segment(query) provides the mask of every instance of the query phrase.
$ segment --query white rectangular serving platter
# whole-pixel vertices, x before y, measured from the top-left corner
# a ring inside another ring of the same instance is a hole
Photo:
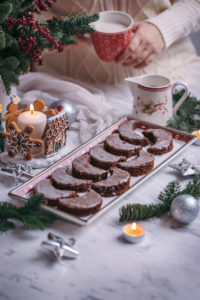
[[[188,147],[197,140],[197,137],[191,134],[186,133],[172,129],[167,127],[161,126],[137,119],[133,119],[139,121],[139,128],[136,129],[136,132],[140,134],[141,131],[146,129],[153,128],[161,128],[166,130],[172,133],[173,137],[173,142],[174,146],[172,150],[168,153],[158,156],[160,155],[155,156],[154,168],[151,172],[145,175],[140,176],[136,177],[131,177],[130,187],[127,191],[122,194],[118,196],[108,197],[103,197],[103,203],[101,208],[99,212],[95,214],[84,217],[76,216],[60,210],[56,208],[45,205],[41,205],[43,209],[48,211],[65,220],[70,221],[76,224],[81,225],[86,225],[90,223],[99,217],[116,203],[120,201],[124,197],[130,193],[150,177],[157,172]],[[133,118],[127,116],[122,118],[118,121],[93,138],[68,154],[57,162],[52,165],[21,185],[15,188],[9,192],[9,196],[16,199],[26,201],[33,193],[34,186],[40,181],[48,177],[57,169],[63,167],[67,167],[71,168],[71,164],[73,159],[88,152],[90,148],[104,141],[107,136],[118,130],[118,127],[124,122]]]

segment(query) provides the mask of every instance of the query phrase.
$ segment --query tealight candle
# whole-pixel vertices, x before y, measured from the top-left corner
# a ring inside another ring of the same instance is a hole
[[[131,243],[138,243],[142,241],[145,235],[145,228],[142,226],[138,224],[134,223],[130,224],[128,224],[123,227],[123,236],[125,240]]]
[[[31,137],[36,138],[41,138],[43,133],[46,126],[47,118],[45,114],[41,112],[37,111],[34,111],[34,108],[32,104],[30,106],[30,111],[26,111],[21,113],[18,117],[17,119],[17,123],[20,129],[22,130],[24,129],[26,125],[32,125],[34,128],[33,133],[32,131]]]
[[[200,130],[192,132],[192,134],[198,137],[198,139],[193,143],[200,146]]]

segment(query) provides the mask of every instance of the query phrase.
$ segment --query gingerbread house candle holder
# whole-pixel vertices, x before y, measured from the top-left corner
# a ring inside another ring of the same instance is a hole
[[[18,153],[26,160],[32,160],[32,154],[40,152],[39,158],[43,157],[46,158],[56,155],[59,151],[65,147],[67,143],[67,136],[68,120],[66,111],[61,107],[53,109],[45,109],[45,102],[40,99],[34,101],[33,108],[28,108],[18,109],[19,97],[13,96],[15,97],[11,97],[11,103],[7,107],[7,112],[2,118],[6,123],[6,132],[3,133],[5,147],[10,157],[15,157]]]
[[[67,128],[68,126],[67,113],[62,110],[57,114],[58,115],[52,116],[48,119],[47,120],[46,128],[43,135],[44,149],[44,156],[47,157],[51,156],[55,154],[59,151],[66,145],[67,139]]]

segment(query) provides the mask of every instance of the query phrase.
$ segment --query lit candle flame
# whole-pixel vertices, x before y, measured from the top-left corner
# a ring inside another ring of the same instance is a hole
[[[34,109],[34,108],[33,104],[30,104],[30,109],[31,115],[33,115]]]
[[[135,224],[137,223],[132,223],[131,228],[132,230],[136,230],[137,225]]]

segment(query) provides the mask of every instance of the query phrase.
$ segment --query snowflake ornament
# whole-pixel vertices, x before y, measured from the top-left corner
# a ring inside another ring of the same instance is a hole
[[[18,153],[22,154],[25,160],[31,160],[32,158],[31,148],[37,148],[42,146],[43,142],[41,139],[33,138],[30,137],[31,133],[32,133],[34,128],[32,125],[28,125],[22,130],[21,131],[15,122],[11,122],[9,126],[10,131],[8,132],[4,132],[3,135],[9,148],[8,151],[8,155],[11,157],[15,157]]]

